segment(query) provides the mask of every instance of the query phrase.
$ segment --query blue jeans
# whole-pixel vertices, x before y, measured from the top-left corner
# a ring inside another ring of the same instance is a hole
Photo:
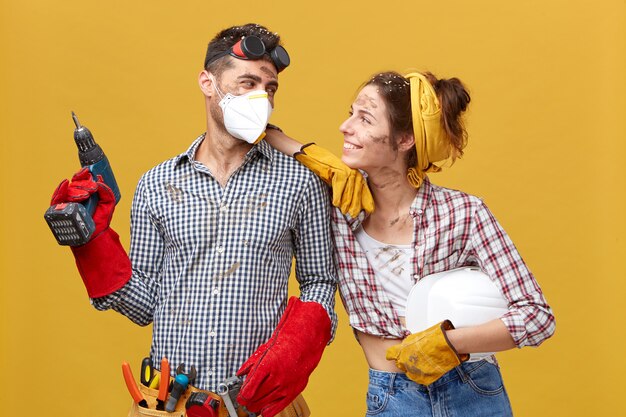
[[[412,381],[404,374],[379,371],[370,369],[369,374],[369,385],[367,395],[367,411],[366,416],[389,417],[473,417],[492,416],[497,417],[512,416],[511,406],[497,365],[482,360],[475,362],[465,363],[448,372],[441,378],[429,386],[420,385]]]

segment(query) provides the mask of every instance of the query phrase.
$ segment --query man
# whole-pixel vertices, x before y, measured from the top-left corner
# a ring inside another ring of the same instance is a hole
[[[131,213],[131,245],[129,261],[115,233],[108,226],[114,205],[110,191],[102,182],[92,182],[87,171],[78,172],[71,183],[63,182],[53,197],[53,203],[83,199],[98,191],[101,200],[94,216],[97,226],[93,238],[85,245],[72,249],[94,307],[100,310],[113,309],[140,325],[154,324],[151,356],[155,365],[167,356],[173,369],[183,362],[187,371],[192,365],[197,369],[196,388],[215,391],[220,382],[236,374],[246,376],[238,401],[252,411],[271,417],[287,406],[303,390],[335,328],[334,297],[336,274],[333,264],[329,220],[329,197],[320,180],[298,162],[274,150],[262,138],[278,87],[278,73],[290,63],[279,36],[258,25],[250,24],[223,30],[209,43],[204,69],[199,76],[199,86],[204,96],[208,130],[193,142],[186,152],[151,169],[138,182]],[[288,279],[294,254],[301,296],[286,303]]]

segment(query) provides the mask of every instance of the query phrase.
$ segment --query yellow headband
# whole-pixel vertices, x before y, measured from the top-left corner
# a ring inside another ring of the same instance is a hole
[[[434,165],[438,162],[444,162],[451,156],[451,146],[441,122],[441,107],[434,88],[422,73],[410,73],[404,76],[410,81],[411,104],[412,112],[413,130],[417,155],[417,162],[415,167],[408,168],[407,178],[413,187],[419,188],[422,183],[426,172],[440,172],[442,164]]]

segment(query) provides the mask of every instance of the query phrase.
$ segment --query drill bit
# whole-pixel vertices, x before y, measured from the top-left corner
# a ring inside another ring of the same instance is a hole
[[[72,117],[77,129],[80,129],[82,127],[75,113],[72,110],[71,115],[72,113]]]

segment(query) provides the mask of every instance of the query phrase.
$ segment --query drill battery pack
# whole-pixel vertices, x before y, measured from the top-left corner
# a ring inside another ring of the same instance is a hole
[[[57,241],[61,245],[77,246],[82,245],[88,242],[95,229],[95,225],[92,218],[87,211],[84,205],[77,203],[62,203],[51,206],[45,213],[44,217]]]

